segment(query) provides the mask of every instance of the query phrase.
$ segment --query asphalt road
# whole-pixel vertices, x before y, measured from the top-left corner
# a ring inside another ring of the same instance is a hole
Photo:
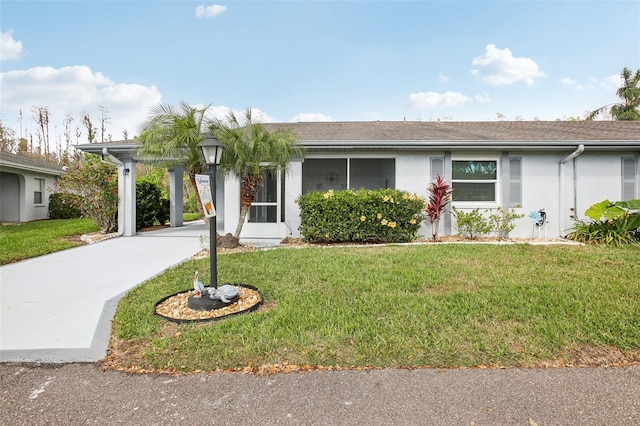
[[[0,425],[46,425],[111,424],[158,425],[170,424],[193,425],[465,425],[640,425],[640,366],[613,368],[408,370],[340,371],[322,371],[261,376],[234,373],[194,374],[178,377],[159,375],[132,375],[114,371],[102,371],[97,364],[0,364]]]

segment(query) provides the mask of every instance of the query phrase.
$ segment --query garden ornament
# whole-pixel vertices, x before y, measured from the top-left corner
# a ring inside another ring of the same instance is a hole
[[[546,213],[543,208],[542,210],[534,211],[530,212],[528,216],[533,222],[536,226],[541,226],[545,224],[546,220]]]
[[[235,286],[229,285],[224,285],[218,288],[209,287],[208,292],[210,299],[216,300],[220,300],[224,303],[231,303],[237,300],[239,296],[239,291]]]
[[[204,294],[205,290],[204,285],[198,279],[198,271],[196,271],[194,275],[194,280],[193,285],[195,292],[195,297],[200,298]]]

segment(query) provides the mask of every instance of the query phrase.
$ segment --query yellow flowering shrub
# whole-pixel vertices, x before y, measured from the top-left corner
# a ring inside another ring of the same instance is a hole
[[[301,217],[300,233],[305,241],[327,243],[358,242],[408,242],[415,239],[423,218],[424,199],[414,194],[392,189],[370,190],[362,190],[326,191],[319,191],[307,193],[296,200],[300,207]]]

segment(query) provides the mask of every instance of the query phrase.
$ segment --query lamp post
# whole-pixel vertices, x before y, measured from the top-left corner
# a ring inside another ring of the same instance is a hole
[[[217,138],[212,137],[208,137],[198,144],[202,150],[206,164],[208,165],[210,185],[214,211],[216,208],[216,167],[219,165],[223,150],[223,146]],[[211,287],[217,288],[217,214],[209,218],[210,244],[210,271]]]

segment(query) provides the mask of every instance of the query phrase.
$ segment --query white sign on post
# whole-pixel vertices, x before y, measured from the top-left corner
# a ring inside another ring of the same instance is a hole
[[[200,175],[196,174],[195,178],[201,203],[204,209],[204,213],[206,217],[215,217],[216,213],[211,190],[210,179],[209,175]]]

